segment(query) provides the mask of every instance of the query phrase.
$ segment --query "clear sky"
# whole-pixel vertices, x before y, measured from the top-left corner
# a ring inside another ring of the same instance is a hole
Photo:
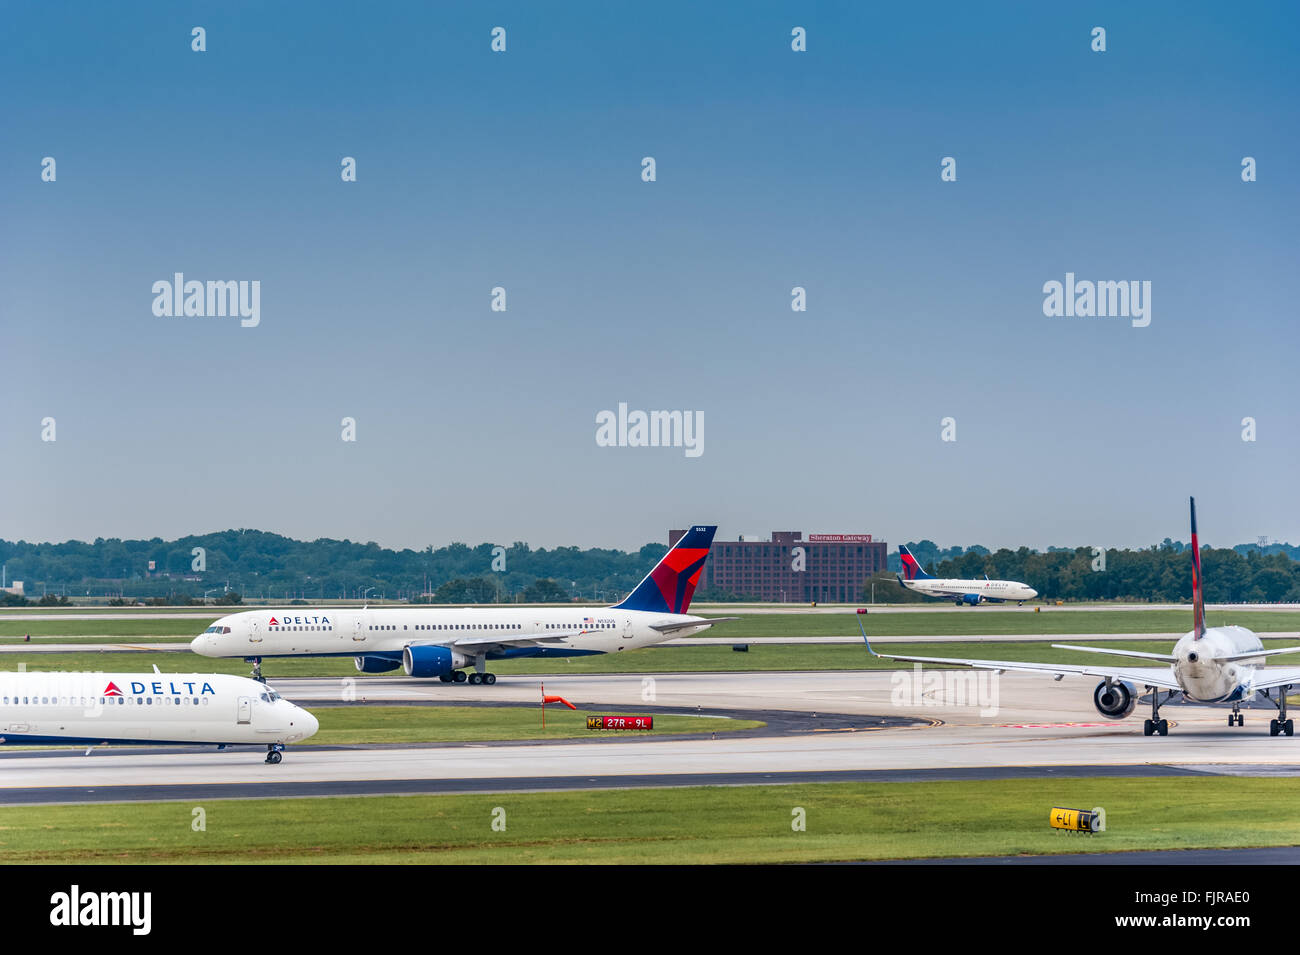
[[[0,12],[0,402],[0,538],[170,537],[237,526],[416,547],[458,540],[632,548],[690,523],[719,523],[721,538],[785,528],[964,544],[1141,546],[1186,535],[1186,496],[1196,494],[1206,542],[1299,538],[1300,416],[1296,408],[1300,82],[1294,48],[1300,16],[1294,3],[695,4],[222,3],[7,3]],[[246,329],[233,318],[155,316],[153,284],[179,271],[188,279],[260,281],[260,324]],[[1078,279],[1151,282],[1151,321],[1044,316],[1044,282]],[[703,414],[704,449],[598,446],[596,415],[619,406]],[[792,287],[807,289],[807,312],[791,311]],[[341,181],[342,157],[356,158],[357,182]],[[807,52],[791,51],[793,27],[807,29]],[[942,158],[956,159],[957,181],[940,181]],[[506,52],[489,49],[494,26],[506,28]],[[506,288],[507,311],[490,310],[493,287]],[[206,52],[191,51],[192,27],[206,29]],[[1245,156],[1256,158],[1258,181],[1241,181]],[[1093,27],[1106,28],[1106,52],[1091,50]],[[955,418],[957,441],[940,440],[943,418]],[[655,157],[657,181],[642,181],[644,156]],[[40,179],[45,156],[56,159],[56,182]],[[1256,419],[1257,441],[1241,440],[1244,417]],[[341,440],[343,417],[356,419],[356,441]]]

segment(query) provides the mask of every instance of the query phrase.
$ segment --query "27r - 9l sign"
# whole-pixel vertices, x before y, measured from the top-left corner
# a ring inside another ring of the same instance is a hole
[[[653,730],[653,717],[649,716],[587,716],[587,730]]]

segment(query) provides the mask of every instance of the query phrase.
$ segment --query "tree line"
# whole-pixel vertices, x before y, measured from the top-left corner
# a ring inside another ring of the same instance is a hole
[[[243,599],[310,600],[366,597],[440,603],[616,601],[628,593],[666,552],[666,544],[651,542],[634,551],[569,547],[532,549],[528,544],[456,543],[437,548],[392,550],[370,543],[328,539],[301,541],[257,530],[232,530],[177,539],[70,541],[56,544],[0,541],[0,558],[7,581],[23,580],[29,600],[88,595],[176,603],[205,598],[233,604]],[[990,577],[1025,581],[1047,599],[1078,600],[1121,599],[1177,601],[1190,599],[1190,557],[1187,544],[1169,539],[1143,550],[1051,547],[1044,552],[1027,548],[990,550],[981,546],[940,548],[931,540],[907,543],[928,572],[947,577]],[[1207,599],[1217,602],[1300,602],[1300,549],[1287,544],[1203,549],[1202,557]],[[863,582],[863,596],[868,598],[874,581],[876,602],[921,599],[899,589],[891,574]],[[751,600],[750,595],[701,589],[697,600]],[[27,602],[0,592],[0,605]],[[889,571],[899,571],[897,551],[889,556]]]

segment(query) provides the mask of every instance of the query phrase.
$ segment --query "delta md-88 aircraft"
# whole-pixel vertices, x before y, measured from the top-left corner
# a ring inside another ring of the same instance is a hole
[[[906,662],[944,664],[999,671],[1021,671],[1053,674],[1058,680],[1068,673],[1102,678],[1093,693],[1095,708],[1104,716],[1115,720],[1132,714],[1139,697],[1134,686],[1144,686],[1151,694],[1151,717],[1144,722],[1144,735],[1168,735],[1168,721],[1159,717],[1159,706],[1179,694],[1188,702],[1233,704],[1227,725],[1243,726],[1240,704],[1252,700],[1257,691],[1278,708],[1278,718],[1270,721],[1270,735],[1293,736],[1293,721],[1287,717],[1287,693],[1300,682],[1300,667],[1262,669],[1268,656],[1300,652],[1300,646],[1265,650],[1257,634],[1238,626],[1206,628],[1200,556],[1194,499],[1190,499],[1193,614],[1193,629],[1178,640],[1170,654],[1052,644],[1055,648],[1162,662],[1163,667],[1117,667],[1109,665],[1092,666],[908,656],[875,653],[862,627],[867,648],[874,656]]]
[[[958,605],[976,606],[981,603],[1015,601],[1019,603],[1037,596],[1037,592],[1024,583],[1004,580],[955,579],[936,578],[926,573],[906,545],[900,545],[900,556],[903,572],[897,579],[903,587],[928,596],[951,599]]]
[[[321,609],[313,613],[248,611],[223,617],[192,641],[192,650],[209,657],[241,657],[254,663],[254,677],[261,679],[261,663],[265,658],[297,656],[352,656],[359,672],[378,673],[403,668],[407,676],[492,685],[497,677],[486,670],[486,661],[519,657],[588,655],[620,652],[656,644],[668,638],[697,633],[726,618],[700,618],[687,613],[717,527],[693,525],[625,599],[612,607],[514,608],[509,607]]]
[[[310,737],[320,728],[317,719],[267,686],[245,677],[219,674],[63,672],[0,672],[0,744],[23,745],[78,744],[90,747],[102,744],[169,744],[266,745],[268,763],[280,763],[283,745]]]

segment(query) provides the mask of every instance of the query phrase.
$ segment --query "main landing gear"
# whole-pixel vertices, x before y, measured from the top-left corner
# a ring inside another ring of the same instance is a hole
[[[1159,688],[1147,686],[1147,689],[1151,691],[1152,717],[1144,721],[1144,735],[1149,736],[1153,735],[1168,736],[1169,722],[1159,717]]]
[[[1294,732],[1294,720],[1287,718],[1287,693],[1292,689],[1292,685],[1277,687],[1278,698],[1274,701],[1279,710],[1279,717],[1270,721],[1270,736],[1276,736],[1280,735],[1293,736]],[[1271,696],[1267,691],[1263,691],[1266,696]]]
[[[497,679],[495,674],[484,672],[477,672],[467,673],[461,669],[448,674],[440,675],[440,681],[444,683],[468,683],[472,685],[492,685],[496,683]]]
[[[476,655],[475,668],[474,672],[467,673],[461,670],[456,670],[453,674],[443,675],[440,679],[444,682],[467,682],[472,685],[494,685],[497,679],[495,675],[486,671],[486,654],[481,653]]]
[[[284,748],[283,744],[268,744],[268,752],[265,761],[268,764],[276,765],[280,763],[282,759],[282,752]]]

